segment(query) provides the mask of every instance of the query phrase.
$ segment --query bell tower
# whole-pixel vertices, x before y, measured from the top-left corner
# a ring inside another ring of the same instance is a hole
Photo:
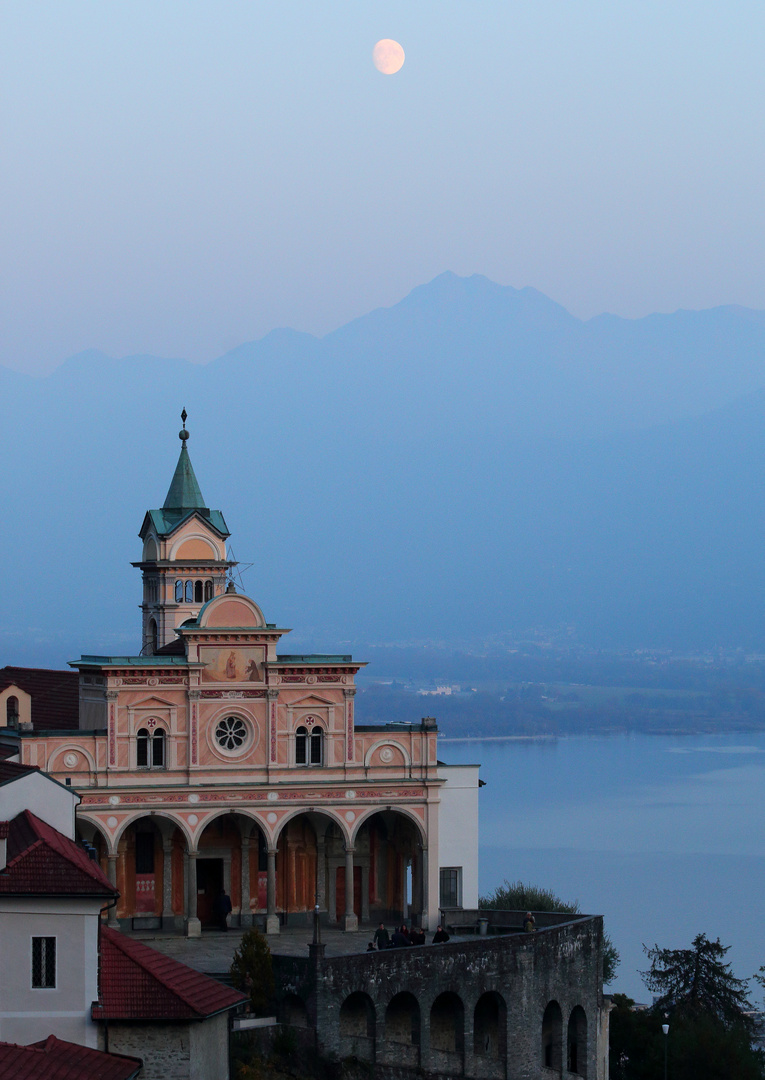
[[[146,513],[139,535],[143,543],[142,561],[131,564],[143,572],[142,628],[142,655],[152,655],[177,643],[180,653],[184,648],[175,633],[176,628],[190,620],[195,620],[205,602],[225,592],[227,570],[236,564],[227,559],[225,542],[229,535],[222,512],[206,508],[186,447],[190,435],[185,426],[187,415],[185,408],[181,415],[183,427],[179,434],[182,445],[177,465],[163,507]]]

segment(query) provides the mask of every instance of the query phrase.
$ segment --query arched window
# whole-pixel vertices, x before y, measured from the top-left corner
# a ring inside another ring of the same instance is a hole
[[[8,728],[17,728],[19,723],[19,704],[17,696],[8,696],[6,703],[6,723]]]
[[[323,765],[323,729],[319,727],[313,727],[310,731],[305,727],[299,727],[296,732],[296,743],[295,760],[297,765],[318,766]]]
[[[163,728],[157,728],[152,731],[147,728],[142,728],[137,731],[136,742],[136,765],[140,768],[164,768],[166,763],[166,734]],[[155,721],[150,721],[151,725]]]
[[[188,603],[193,603],[194,593],[194,587],[192,581],[186,581],[185,586],[185,601]]]
[[[203,585],[202,581],[196,581],[194,588],[194,603],[203,603]]]
[[[204,597],[205,601],[210,601],[213,597],[213,585],[212,581],[208,579],[205,583],[204,588]]]
[[[140,729],[137,733],[137,757],[136,759],[138,767],[148,767],[149,761],[149,745],[150,737],[147,729]]]
[[[560,1007],[556,1001],[551,1001],[547,1006],[543,1015],[541,1048],[542,1052],[542,1064],[547,1068],[561,1071],[562,1015]]]
[[[569,1072],[583,1077],[587,1077],[587,1019],[584,1010],[581,1006],[576,1006],[573,1010],[569,1020],[567,1038],[567,1067]]]
[[[164,768],[165,764],[165,733],[163,729],[156,729],[151,739],[152,754],[151,755],[151,765],[155,768]]]
[[[158,647],[158,630],[156,621],[151,618],[149,626],[149,641],[152,654],[156,654]]]
[[[183,600],[184,590],[183,580],[176,580],[175,585],[175,602],[180,604]]]

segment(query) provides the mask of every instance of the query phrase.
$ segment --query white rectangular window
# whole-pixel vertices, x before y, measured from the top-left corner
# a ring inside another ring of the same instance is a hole
[[[462,867],[440,868],[440,908],[446,908],[462,907]]]
[[[32,988],[56,988],[56,937],[32,937]]]

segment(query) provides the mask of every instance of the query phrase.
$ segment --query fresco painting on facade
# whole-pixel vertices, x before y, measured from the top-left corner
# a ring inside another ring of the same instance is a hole
[[[282,921],[308,916],[318,899],[323,919],[350,931],[366,920],[411,918],[432,926],[438,915],[438,871],[449,836],[439,839],[438,821],[449,783],[437,760],[437,727],[431,718],[416,724],[356,726],[354,719],[355,676],[363,664],[349,655],[277,654],[278,641],[290,631],[267,622],[259,606],[226,579],[234,564],[226,556],[227,525],[221,513],[206,507],[190,461],[184,425],[180,458],[163,509],[147,511],[141,528],[143,593],[141,654],[133,656],[83,656],[71,665],[79,672],[79,729],[62,731],[21,730],[21,760],[36,764],[42,754],[53,776],[74,782],[83,799],[77,813],[81,835],[95,846],[103,867],[122,895],[109,920],[125,927],[172,927],[194,935],[213,922],[213,900],[222,887],[232,899],[231,925],[259,924],[274,934]],[[467,867],[467,894],[478,896],[474,868]]]

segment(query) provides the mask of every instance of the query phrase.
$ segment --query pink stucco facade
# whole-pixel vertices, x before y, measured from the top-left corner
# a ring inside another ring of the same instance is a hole
[[[355,676],[361,665],[349,656],[286,656],[277,651],[287,631],[267,622],[256,602],[225,585],[225,522],[200,505],[148,513],[142,530],[144,595],[142,656],[84,657],[74,665],[80,672],[79,731],[22,733],[22,761],[41,767],[82,794],[77,828],[94,846],[122,897],[109,918],[128,924],[173,926],[194,935],[216,919],[215,902],[222,889],[232,900],[231,920],[244,926],[260,922],[273,934],[285,918],[312,910],[317,898],[324,919],[354,930],[361,919],[411,917],[430,927],[437,918],[439,780],[435,723],[356,727],[354,714]],[[184,442],[180,465],[190,469]]]

